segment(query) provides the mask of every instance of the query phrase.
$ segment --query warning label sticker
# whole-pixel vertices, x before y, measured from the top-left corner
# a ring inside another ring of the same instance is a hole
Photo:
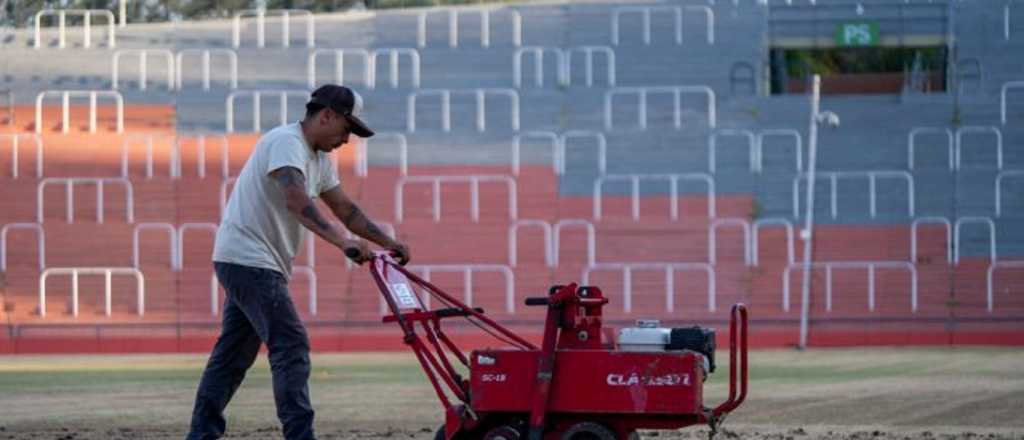
[[[407,284],[403,283],[391,284],[391,289],[394,294],[395,299],[398,305],[403,308],[414,308],[420,306],[415,295]]]

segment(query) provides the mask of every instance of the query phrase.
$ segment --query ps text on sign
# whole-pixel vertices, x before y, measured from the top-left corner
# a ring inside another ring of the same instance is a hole
[[[878,24],[873,22],[844,22],[837,25],[835,39],[837,46],[846,47],[876,46],[879,42],[879,33]]]

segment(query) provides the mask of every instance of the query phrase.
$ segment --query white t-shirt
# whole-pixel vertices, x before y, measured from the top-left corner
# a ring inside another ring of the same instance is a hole
[[[327,154],[313,151],[307,143],[298,122],[273,129],[260,138],[238,177],[223,213],[215,241],[213,261],[237,264],[274,270],[290,278],[293,259],[302,242],[304,228],[295,216],[287,210],[284,193],[268,174],[282,167],[293,167],[304,173],[307,195],[314,198],[340,184],[336,170]]]

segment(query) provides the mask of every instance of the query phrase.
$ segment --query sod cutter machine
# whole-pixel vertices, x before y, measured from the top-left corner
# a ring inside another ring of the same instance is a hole
[[[742,404],[747,393],[747,309],[741,304],[732,306],[730,330],[729,398],[714,408],[703,405],[703,382],[714,369],[714,330],[698,327],[660,329],[656,321],[640,321],[637,327],[621,329],[616,338],[611,329],[602,327],[602,307],[609,302],[598,287],[571,284],[552,287],[547,296],[526,298],[525,305],[547,308],[542,341],[540,348],[489,318],[482,309],[470,307],[399,265],[386,254],[378,254],[368,263],[371,273],[391,312],[382,321],[398,324],[445,409],[445,421],[436,434],[435,440],[638,440],[637,429],[675,429],[698,424],[710,425],[712,437],[726,415]],[[511,347],[473,350],[467,357],[441,328],[443,319],[463,318]],[[453,365],[455,360],[468,369],[469,378],[463,377]],[[442,307],[430,309],[426,300],[432,299]]]

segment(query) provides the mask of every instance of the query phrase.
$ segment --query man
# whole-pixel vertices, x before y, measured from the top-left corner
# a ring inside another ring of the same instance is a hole
[[[337,173],[327,154],[348,142],[350,133],[365,138],[375,134],[357,117],[361,104],[352,90],[339,85],[325,85],[313,92],[305,118],[300,122],[275,128],[261,137],[239,176],[224,213],[216,237],[213,258],[216,275],[226,294],[221,333],[212,352],[198,388],[188,440],[217,439],[224,434],[226,424],[223,411],[254,361],[262,343],[268,348],[277,414],[283,426],[284,437],[289,440],[313,440],[313,412],[309,401],[308,380],[310,374],[309,343],[306,332],[290,297],[287,284],[295,254],[300,245],[304,227],[333,245],[360,264],[373,257],[365,241],[345,239],[341,230],[324,219],[311,198],[319,196],[342,223],[352,232],[387,249],[404,265],[410,258],[408,247],[384,234],[342,191]]]

